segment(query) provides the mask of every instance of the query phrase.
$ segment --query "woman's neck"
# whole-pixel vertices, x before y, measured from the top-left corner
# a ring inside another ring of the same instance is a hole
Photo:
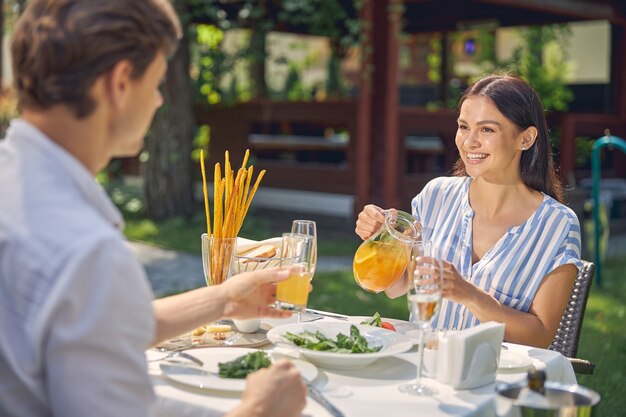
[[[516,211],[522,212],[527,209],[534,210],[540,203],[542,199],[541,193],[526,186],[520,179],[516,181],[508,182],[490,182],[482,178],[474,178],[470,184],[469,195],[469,201],[474,212],[485,218],[495,218],[502,215],[506,215]]]

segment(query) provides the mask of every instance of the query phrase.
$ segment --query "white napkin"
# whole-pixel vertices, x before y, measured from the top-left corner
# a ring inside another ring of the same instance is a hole
[[[262,245],[269,244],[275,247],[279,250],[281,246],[282,242],[282,237],[274,237],[266,239],[261,241],[257,241],[240,237],[237,238],[236,251],[237,254],[242,254]]]
[[[474,327],[450,334],[440,339],[439,354],[437,366],[437,380],[449,384],[456,389],[470,389],[482,386],[494,381],[497,369],[500,349],[504,334],[504,323],[488,322]]]

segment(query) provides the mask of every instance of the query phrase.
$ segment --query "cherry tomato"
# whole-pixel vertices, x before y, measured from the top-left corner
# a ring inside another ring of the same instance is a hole
[[[381,323],[381,327],[389,330],[396,331],[395,327],[390,323],[388,322],[384,321]]]

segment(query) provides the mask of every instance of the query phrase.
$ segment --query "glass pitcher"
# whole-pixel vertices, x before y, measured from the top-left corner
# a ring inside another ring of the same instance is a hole
[[[353,270],[356,281],[360,287],[368,291],[377,293],[388,289],[401,279],[408,263],[411,245],[421,237],[421,226],[414,217],[404,211],[385,211],[385,221],[378,231],[360,245],[355,254],[353,264]]]

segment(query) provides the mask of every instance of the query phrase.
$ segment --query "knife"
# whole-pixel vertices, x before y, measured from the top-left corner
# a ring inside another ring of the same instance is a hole
[[[345,415],[332,404],[319,390],[312,385],[307,383],[308,393],[311,398],[312,398],[325,408],[334,417],[345,417]]]
[[[341,314],[323,311],[307,308],[305,310],[306,313],[317,315],[324,316],[341,320],[348,320],[349,316]]]

